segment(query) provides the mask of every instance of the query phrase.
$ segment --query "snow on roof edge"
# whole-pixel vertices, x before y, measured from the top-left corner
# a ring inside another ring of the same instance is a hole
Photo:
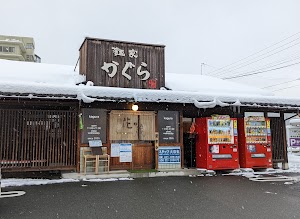
[[[274,104],[294,106],[300,106],[300,98],[286,97],[284,98],[276,96],[243,95],[237,94],[236,95],[228,94],[205,93],[180,91],[160,90],[139,89],[127,88],[107,87],[78,85],[52,85],[36,83],[11,83],[9,84],[0,82],[0,93],[9,96],[8,94],[12,94],[16,96],[16,94],[27,94],[25,95],[31,94],[31,96],[29,97],[41,95],[59,99],[63,96],[77,96],[77,99],[89,102],[98,101],[103,101],[121,99],[127,100],[131,99],[138,102],[158,102],[181,103],[195,103],[195,101],[202,102],[206,102],[217,101],[220,106],[220,102],[225,103],[235,103],[238,101],[242,104],[248,103],[267,104]]]

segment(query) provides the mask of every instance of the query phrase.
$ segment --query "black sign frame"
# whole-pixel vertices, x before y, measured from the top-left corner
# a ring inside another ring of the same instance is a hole
[[[81,143],[87,143],[92,140],[101,140],[103,144],[104,143],[107,143],[107,113],[105,109],[93,108],[83,108],[82,110],[83,128],[81,134]]]
[[[180,128],[179,121],[179,111],[158,111],[158,123],[159,139],[159,143],[179,143],[179,126]]]

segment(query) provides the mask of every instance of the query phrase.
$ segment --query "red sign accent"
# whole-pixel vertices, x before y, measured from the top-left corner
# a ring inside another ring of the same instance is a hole
[[[148,82],[148,88],[152,89],[156,89],[157,87],[157,80],[155,79],[149,79]]]

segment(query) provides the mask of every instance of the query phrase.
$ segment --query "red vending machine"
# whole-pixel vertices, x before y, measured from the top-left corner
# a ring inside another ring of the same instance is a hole
[[[244,118],[238,119],[239,143],[239,152],[240,164],[241,168],[272,168],[272,158],[271,141],[270,120],[262,116],[250,116]]]
[[[196,142],[196,167],[211,170],[226,170],[235,169],[239,168],[238,154],[237,127],[237,120],[226,115],[217,115],[210,118],[196,118],[196,131],[198,135]]]

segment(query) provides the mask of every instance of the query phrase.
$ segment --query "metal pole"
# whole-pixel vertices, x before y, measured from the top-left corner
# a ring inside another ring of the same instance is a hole
[[[201,76],[203,74],[202,69],[203,65],[206,65],[203,63],[201,63]]]

